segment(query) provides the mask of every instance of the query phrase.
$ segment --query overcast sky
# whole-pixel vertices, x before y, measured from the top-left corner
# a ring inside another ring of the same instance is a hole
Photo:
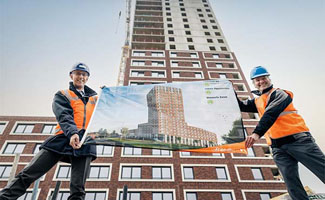
[[[95,1],[85,0],[59,0],[55,1],[33,0],[26,1],[10,0],[0,0],[0,94],[0,115],[53,116],[51,106],[54,93],[60,89],[67,88],[69,80],[68,72],[73,64],[80,61],[88,64],[91,70],[91,74],[88,84],[98,92],[101,85],[112,86],[116,85],[121,54],[121,47],[124,43],[125,33],[124,17],[125,1],[117,0],[99,0]],[[299,112],[305,119],[318,144],[325,150],[325,133],[321,124],[324,119],[325,111],[323,104],[324,94],[324,84],[325,62],[323,58],[325,50],[324,36],[325,32],[325,0],[308,1],[304,0],[275,0],[271,1],[263,0],[210,0],[213,10],[231,48],[235,54],[247,78],[251,68],[257,65],[266,66],[271,74],[271,78],[275,86],[289,90],[294,93],[294,103]],[[302,170],[302,177],[304,184],[319,192],[325,191],[324,185],[306,170]],[[123,14],[119,20],[119,11]]]

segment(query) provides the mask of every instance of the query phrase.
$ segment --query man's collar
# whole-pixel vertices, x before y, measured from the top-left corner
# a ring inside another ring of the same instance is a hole
[[[254,90],[250,93],[256,94],[254,95],[261,96],[263,94],[267,93],[268,92],[273,88],[273,83],[271,86],[265,89],[261,92],[258,90]]]

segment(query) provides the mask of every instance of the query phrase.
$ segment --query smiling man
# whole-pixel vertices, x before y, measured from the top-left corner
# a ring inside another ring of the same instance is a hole
[[[325,184],[325,157],[323,153],[314,141],[302,117],[297,112],[292,102],[293,96],[292,92],[273,87],[267,69],[261,66],[256,66],[251,72],[251,79],[257,91],[251,91],[259,97],[250,100],[242,101],[237,98],[240,108],[242,112],[254,112],[259,114],[260,120],[252,134],[248,136],[245,143],[247,148],[252,147],[255,142],[264,135],[268,143],[272,148],[273,158],[283,177],[289,193],[292,199],[297,200],[307,200],[309,199],[300,180],[298,172],[298,162],[300,162],[310,170]]]
[[[35,181],[51,169],[57,162],[61,161],[71,163],[70,192],[69,200],[81,200],[85,199],[85,182],[90,169],[90,162],[96,158],[96,149],[95,145],[80,145],[80,141],[88,125],[97,100],[96,92],[85,85],[87,83],[90,73],[88,66],[82,63],[77,63],[70,71],[70,76],[72,80],[70,83],[69,89],[58,91],[55,95],[52,106],[56,118],[58,123],[55,135],[50,137],[41,145],[39,152],[31,161],[0,193],[0,200],[12,200],[16,199],[25,193],[27,188]]]

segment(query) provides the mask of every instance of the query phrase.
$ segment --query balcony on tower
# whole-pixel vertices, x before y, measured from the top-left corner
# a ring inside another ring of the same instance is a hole
[[[164,50],[165,48],[165,39],[164,35],[137,35],[133,34],[132,41],[132,49],[143,49],[160,50]],[[151,30],[146,30],[149,31]]]
[[[157,6],[161,7],[162,6],[162,2],[161,1],[149,0],[139,0],[136,2],[136,6]]]

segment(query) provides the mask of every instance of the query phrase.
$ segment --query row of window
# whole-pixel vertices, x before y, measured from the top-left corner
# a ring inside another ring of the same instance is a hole
[[[22,133],[32,133],[35,126],[34,124],[20,123],[18,124],[17,124],[13,131],[13,133],[21,134]],[[53,134],[55,131],[56,124],[46,124],[44,125],[43,126],[41,132],[43,134]],[[0,126],[0,134],[2,134],[6,126],[6,123],[2,123],[1,121]]]
[[[132,52],[132,56],[137,57],[164,57],[165,55],[163,51],[160,52],[156,51],[141,51],[135,50]],[[170,57],[174,57],[191,58],[197,58],[199,57],[197,52],[170,52]],[[220,58],[224,59],[231,58],[230,54],[208,53],[203,53],[204,58],[209,58],[220,59]]]
[[[131,65],[132,66],[141,66],[160,67],[165,67],[165,61],[144,60],[132,60]],[[171,61],[170,65],[172,66],[170,67],[186,67],[197,68],[201,68],[201,65],[199,61]],[[235,68],[235,67],[234,63],[223,63],[207,61],[206,64],[208,68],[216,68],[220,69],[225,68]]]
[[[133,179],[138,180],[145,179],[168,180],[173,180],[173,170],[172,166],[121,166],[120,179]],[[224,166],[186,166],[182,166],[183,178],[184,182],[185,181],[191,180],[209,182],[207,181],[230,181],[228,169]],[[236,170],[240,170],[240,180],[245,181],[250,181],[252,180],[261,181],[265,180],[270,181],[281,181],[282,177],[276,167],[271,168],[272,178],[265,178],[262,171],[263,167],[249,167],[241,166]],[[90,167],[90,171],[87,178],[92,179],[101,179],[110,180],[110,175],[111,165],[93,165]],[[56,173],[55,178],[58,179],[69,179],[71,176],[71,167],[67,165],[60,165]],[[5,179],[9,178],[12,169],[12,165],[0,165],[0,178]],[[202,168],[209,169],[209,179],[203,178],[201,174]],[[144,173],[150,171],[151,171],[151,176],[146,173]]]
[[[166,72],[164,71],[153,71],[135,70],[131,70],[131,74],[130,77],[145,77],[162,78],[166,78]],[[172,71],[172,78],[196,78],[200,79],[204,78],[203,73],[204,72],[186,71]],[[226,79],[239,80],[241,79],[239,74],[238,72],[232,73],[221,73],[212,71],[212,73],[210,70],[209,75],[210,75],[209,79]]]
[[[108,194],[104,191],[86,191],[86,194],[85,199],[88,200],[106,200]],[[174,200],[174,196],[173,192],[151,192],[151,196],[152,200]],[[127,196],[127,200],[139,200],[143,199],[141,193],[142,192],[128,192]],[[185,195],[185,200],[199,200],[199,196],[198,192],[186,192]],[[233,200],[234,198],[232,193],[230,192],[220,192],[219,196],[222,198],[219,200]],[[70,193],[67,191],[60,191],[57,196],[57,200],[67,200]],[[259,197],[260,200],[268,200],[272,197],[270,193],[260,192],[262,193],[258,193]],[[19,198],[17,199],[20,200],[32,200],[32,193],[33,192],[29,191],[28,192]],[[123,200],[123,193],[119,191],[119,200]],[[51,192],[52,196],[53,192]]]

